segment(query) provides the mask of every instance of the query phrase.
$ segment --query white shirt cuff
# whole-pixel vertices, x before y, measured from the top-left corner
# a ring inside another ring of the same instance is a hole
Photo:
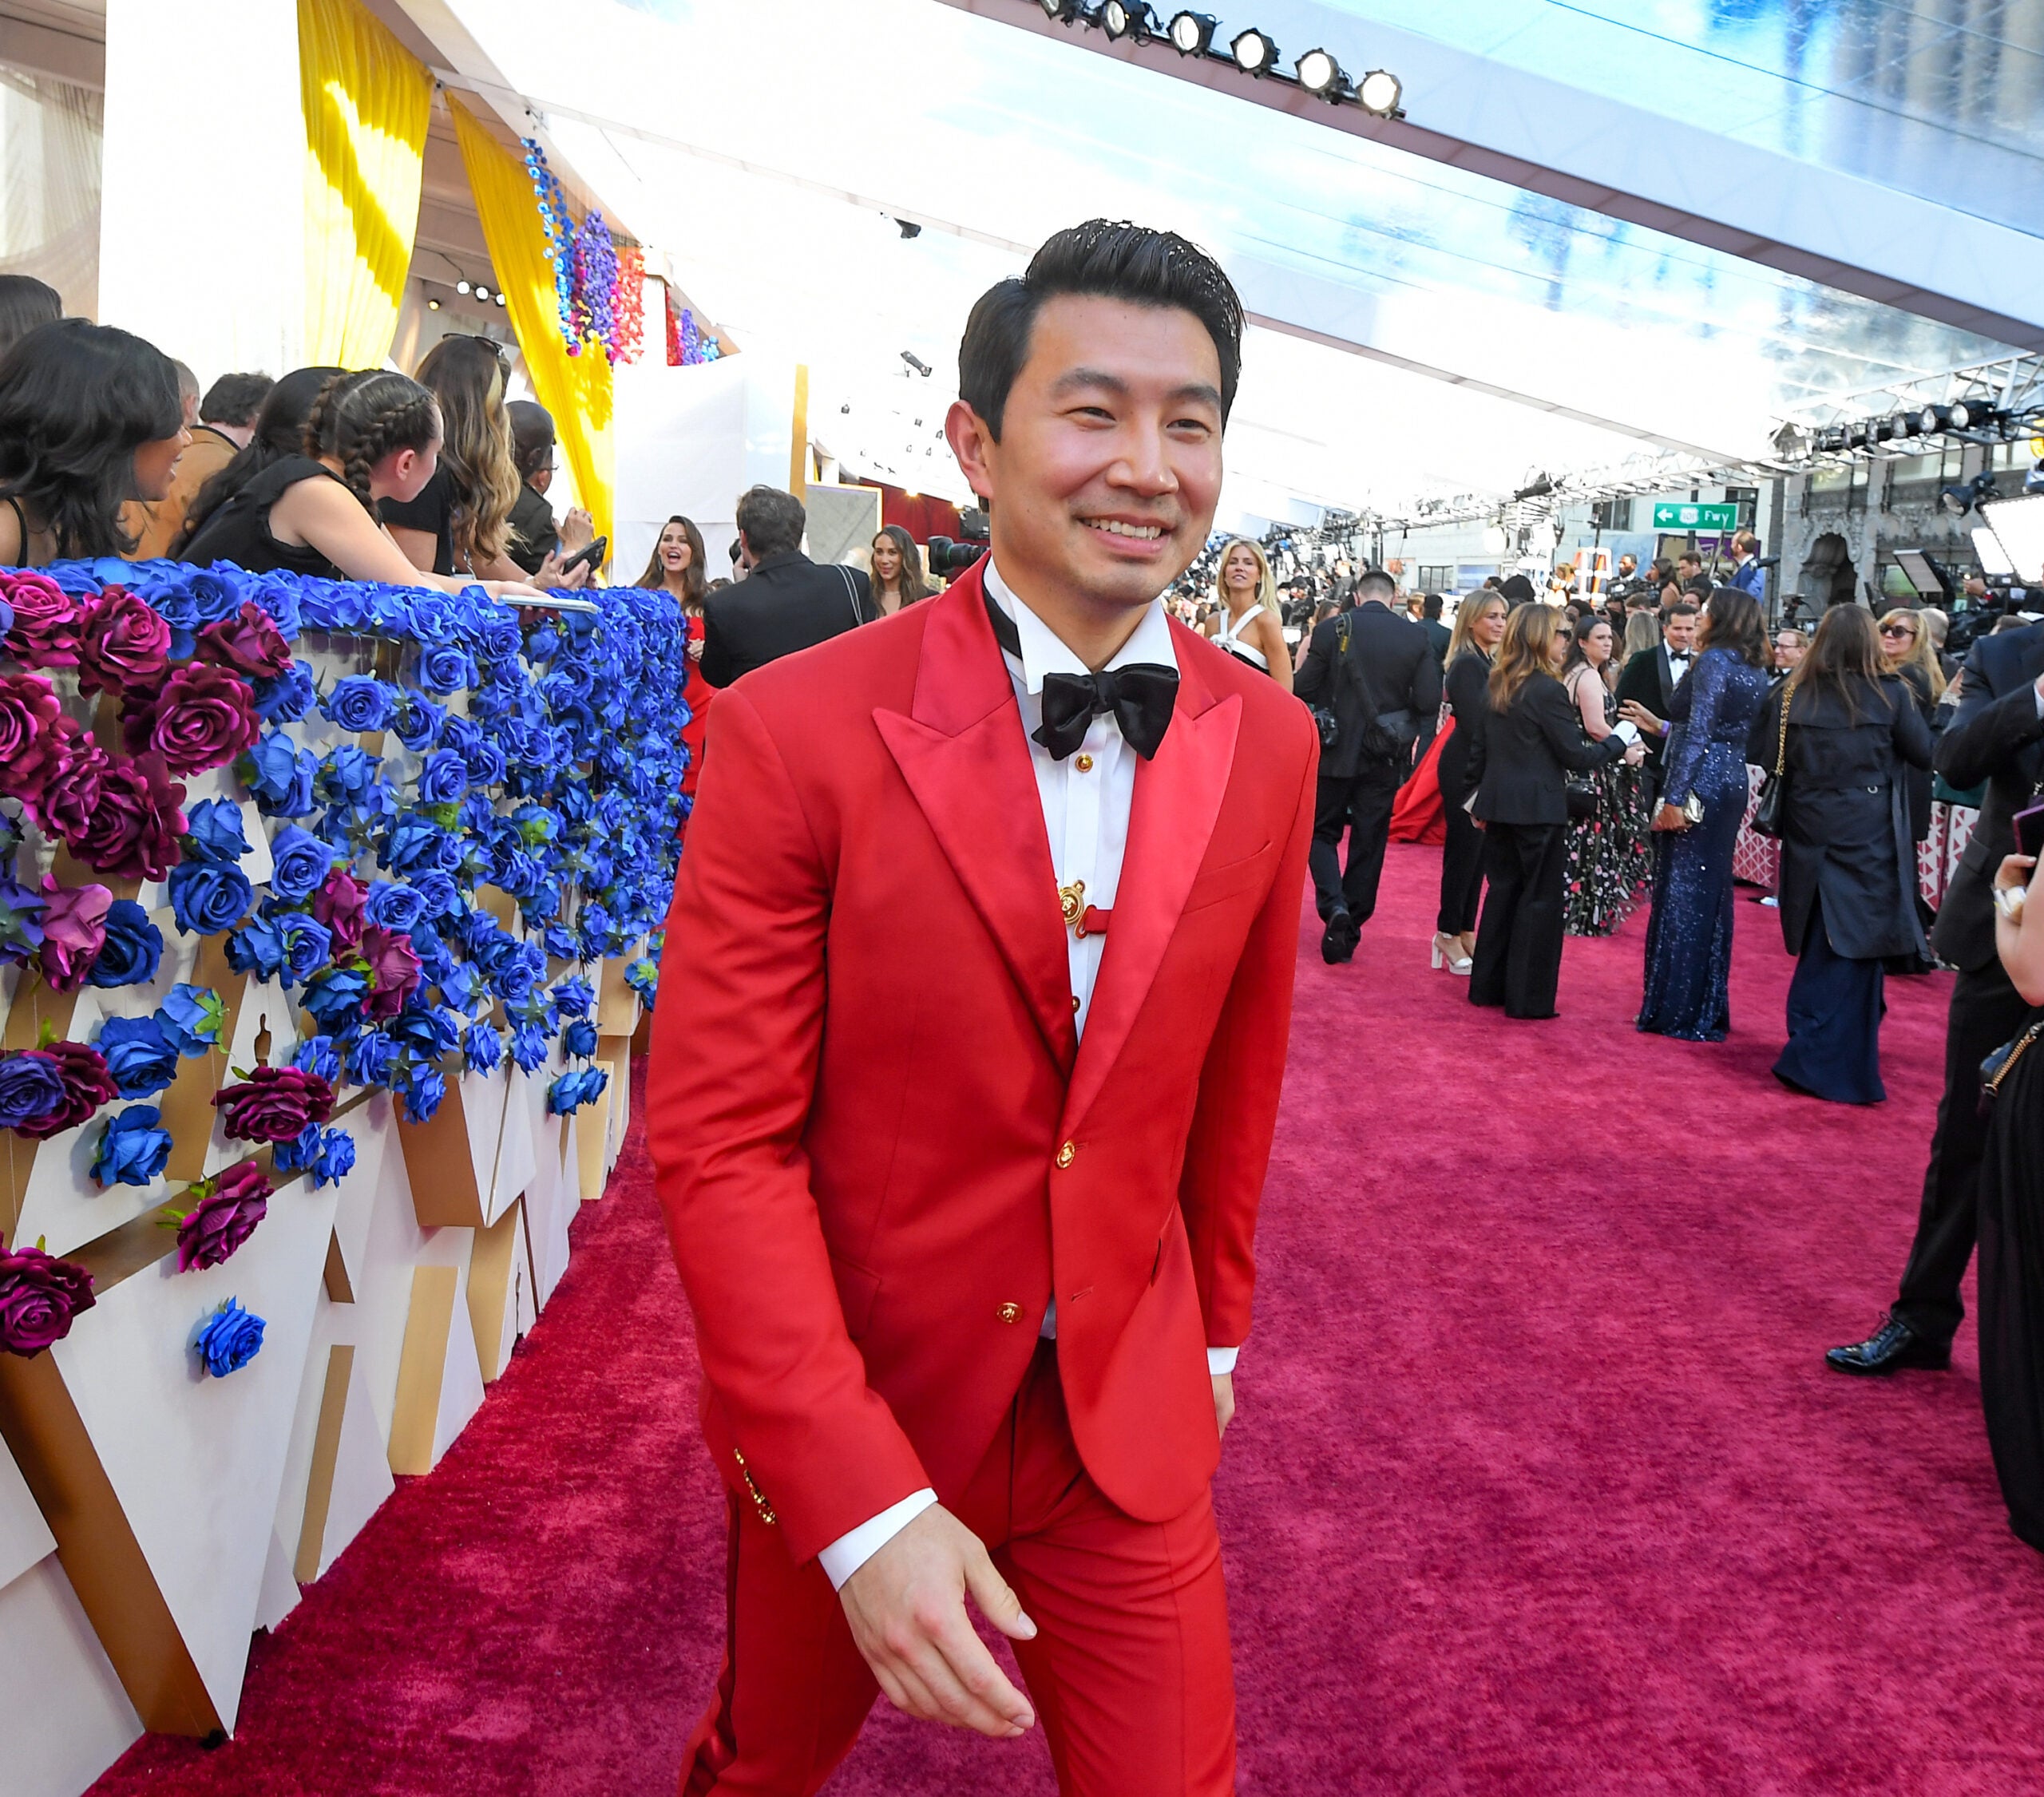
[[[1218,1348],[1209,1346],[1206,1350],[1210,1376],[1218,1376],[1232,1374],[1235,1369],[1240,1350],[1238,1347]]]
[[[897,1502],[822,1549],[818,1558],[834,1589],[840,1589],[863,1564],[924,1510],[937,1502],[934,1490],[926,1487]]]

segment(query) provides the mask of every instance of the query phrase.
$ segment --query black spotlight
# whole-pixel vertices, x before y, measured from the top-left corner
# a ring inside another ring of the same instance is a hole
[[[1241,33],[1230,44],[1230,53],[1239,69],[1250,74],[1260,77],[1275,67],[1279,54],[1278,47],[1272,38],[1260,30],[1251,29]]]
[[[1206,54],[1218,22],[1212,16],[1186,10],[1176,14],[1169,22],[1168,34],[1171,42],[1181,55]]]
[[[1297,81],[1306,91],[1333,101],[1341,100],[1350,90],[1349,81],[1332,54],[1322,48],[1310,50],[1297,59],[1295,66]]]
[[[1048,19],[1054,22],[1069,24],[1079,16],[1081,10],[1080,0],[1040,0],[1042,9]]]
[[[922,228],[919,224],[908,220],[896,219],[901,238],[905,240],[913,240],[921,235]]]
[[[1947,407],[1935,405],[1925,406],[1915,414],[1914,421],[1916,430],[1920,434],[1929,434],[1944,429],[1950,422],[1950,410]]]
[[[1372,70],[1364,77],[1357,90],[1357,99],[1365,110],[1378,117],[1390,118],[1401,117],[1402,83],[1396,75],[1384,69]]]
[[[1139,41],[1155,34],[1155,18],[1150,6],[1139,0],[1105,0],[1097,11],[1096,19],[1111,41],[1134,35]]]

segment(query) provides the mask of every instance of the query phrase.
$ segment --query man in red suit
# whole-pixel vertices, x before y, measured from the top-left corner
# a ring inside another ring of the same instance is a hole
[[[706,1439],[731,1495],[727,1658],[681,1776],[684,1793],[810,1793],[850,1749],[877,1689],[910,1714],[1012,1737],[1043,1721],[1062,1791],[1104,1797],[1217,1797],[1234,1789],[1234,1704],[1224,1593],[1210,1489],[1250,1312],[1254,1228],[1285,1059],[1317,742],[1304,707],[1165,616],[1159,597],[1206,541],[1222,479],[1222,432],[1238,374],[1242,311],[1219,267],[1175,236],[1098,221],[1060,234],[976,305],[962,342],[950,445],[992,515],[992,553],[939,598],[749,675],[719,695],[666,940],[675,1002],[658,1011],[648,1108],[661,1201],[697,1326]],[[966,1597],[1013,1641],[1029,1695],[1015,1689],[970,1625]]]

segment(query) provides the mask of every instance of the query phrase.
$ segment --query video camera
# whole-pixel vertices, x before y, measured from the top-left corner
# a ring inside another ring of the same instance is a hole
[[[961,511],[961,540],[940,535],[932,536],[927,545],[926,561],[929,572],[949,577],[964,572],[986,556],[990,548],[990,520],[987,511],[979,507],[969,507]]]

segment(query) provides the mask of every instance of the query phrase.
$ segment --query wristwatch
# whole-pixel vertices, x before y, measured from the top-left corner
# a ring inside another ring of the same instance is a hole
[[[2026,889],[2020,887],[1997,887],[1992,889],[1994,902],[1999,916],[2012,924],[2019,924],[2023,916],[2026,897]]]

